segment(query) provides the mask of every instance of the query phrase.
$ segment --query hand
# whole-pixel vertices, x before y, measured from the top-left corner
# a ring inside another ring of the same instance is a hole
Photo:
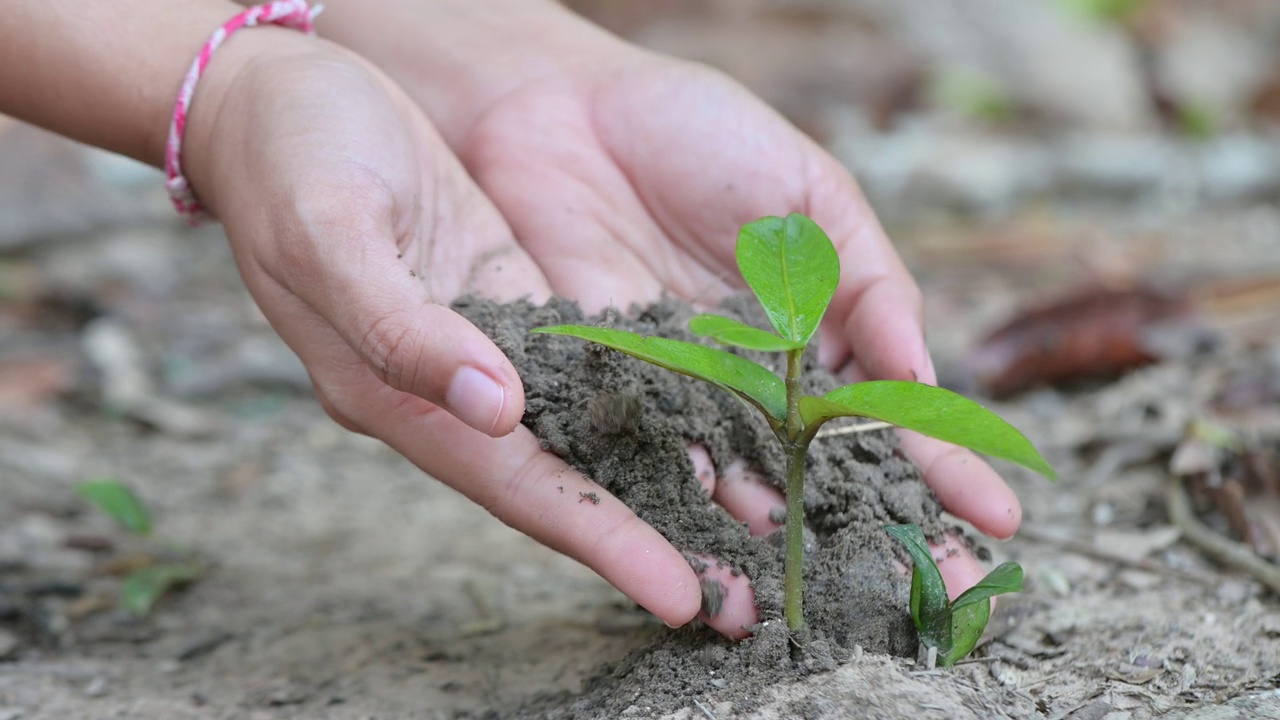
[[[624,505],[540,448],[538,440],[522,425],[523,388],[510,363],[483,334],[440,302],[480,288],[501,299],[548,296],[549,285],[537,265],[513,241],[511,231],[412,102],[375,69],[334,46],[279,29],[261,28],[234,36],[215,57],[194,98],[184,155],[186,171],[198,198],[223,221],[244,280],[269,321],[305,363],[325,410],[345,427],[380,438],[431,475],[452,486],[513,527],[582,562],[672,626],[690,621],[698,611],[701,598],[698,580],[682,555]],[[602,502],[583,513],[576,504],[580,492],[596,491]]]
[[[937,379],[923,339],[920,294],[851,177],[831,157],[740,86],[710,69],[644,52],[609,37],[547,5],[523,3],[518,17],[499,22],[476,17],[469,33],[453,28],[450,35],[466,38],[469,50],[463,64],[447,52],[428,57],[434,41],[399,45],[389,32],[382,63],[438,121],[468,170],[506,218],[524,248],[557,293],[578,299],[588,310],[654,300],[664,292],[709,305],[737,288],[733,249],[738,226],[759,216],[797,211],[810,215],[833,237],[842,258],[842,281],[822,327],[821,358],[848,379]],[[902,442],[945,507],[996,538],[1012,536],[1021,520],[1017,499],[992,469],[969,451],[904,432]],[[708,489],[719,502],[762,533],[775,527],[767,517],[782,499],[733,468]],[[754,610],[744,580],[730,587],[723,617],[710,619],[716,628],[733,635]],[[981,567],[966,553],[941,564],[953,597],[982,577]],[[465,90],[451,94],[449,77],[465,84]],[[704,480],[717,474],[703,462],[700,475]]]

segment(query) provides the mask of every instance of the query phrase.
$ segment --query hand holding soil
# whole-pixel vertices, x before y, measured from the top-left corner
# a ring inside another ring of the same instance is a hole
[[[408,13],[374,33],[340,2],[329,15],[336,39],[367,55],[404,86],[426,111],[514,232],[520,250],[509,262],[531,262],[548,291],[577,300],[587,312],[653,302],[666,294],[709,308],[741,287],[733,260],[733,239],[740,224],[764,215],[805,211],[831,233],[846,268],[822,331],[821,362],[845,379],[936,379],[921,332],[919,293],[848,172],[824,151],[739,85],[711,70],[649,53],[613,38],[555,5],[522,7],[500,24],[460,2],[449,17],[431,16],[431,24],[407,22]],[[946,508],[994,537],[1011,537],[1020,522],[1020,506],[1001,479],[971,452],[904,432],[903,443]],[[669,624],[685,623],[696,609],[693,577],[671,564],[672,552],[641,543],[612,556],[602,556],[596,534],[568,532],[551,545],[582,560]],[[769,512],[782,503],[779,494],[745,478],[738,469],[725,468],[708,494],[757,531],[770,531]],[[735,636],[754,612],[746,578],[725,576],[725,603],[711,625]],[[958,593],[982,577],[980,566],[965,553],[943,565],[951,593]],[[490,297],[512,298],[511,286],[470,281],[466,289]],[[607,499],[599,523],[631,523],[611,514]],[[635,562],[646,555],[652,571],[637,575]],[[520,490],[536,483],[525,476],[506,485]],[[449,50],[466,42],[465,64]],[[716,477],[699,459],[700,478]],[[538,538],[546,534],[525,525],[515,525]],[[566,473],[557,466],[541,473]]]
[[[708,578],[698,578],[678,549],[623,503],[544,450],[520,419],[525,414],[524,387],[508,357],[446,303],[471,293],[502,300],[572,297],[588,312],[675,297],[702,307],[720,303],[738,287],[732,239],[741,223],[765,215],[805,211],[830,232],[843,261],[839,287],[822,329],[820,364],[847,378],[935,380],[921,330],[920,296],[850,175],[829,155],[742,87],[710,69],[651,54],[613,38],[551,3],[525,6],[500,22],[464,2],[430,23],[410,22],[423,6],[391,3],[372,12],[339,1],[319,27],[380,67],[326,42],[271,27],[236,36],[212,61],[194,103],[182,158],[194,192],[224,224],[246,283],[272,325],[303,360],[325,409],[344,427],[377,437],[508,524],[587,565],[669,625],[685,624],[699,612]],[[908,435],[903,443],[944,505],[985,532],[1005,538],[1017,528],[1020,511],[1010,491],[988,466],[966,451]],[[121,137],[101,137],[91,118],[36,104],[37,88],[23,86],[4,108],[156,163],[152,116],[122,124]],[[757,531],[767,531],[778,498],[722,456],[709,494]],[[754,601],[741,573],[721,573],[720,612],[706,615],[711,626],[737,637],[754,619]],[[565,513],[546,488],[561,486],[570,494],[595,491],[600,500]],[[981,577],[975,562],[946,563],[953,594]],[[130,87],[107,99],[127,110]],[[153,95],[165,96],[171,77],[161,75]]]

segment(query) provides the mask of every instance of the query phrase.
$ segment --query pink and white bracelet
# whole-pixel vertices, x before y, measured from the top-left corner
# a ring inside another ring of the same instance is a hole
[[[314,35],[313,21],[322,9],[322,5],[310,8],[305,0],[278,0],[249,7],[229,20],[211,35],[194,60],[184,79],[176,101],[169,129],[165,156],[166,188],[176,210],[193,224],[204,218],[204,212],[181,169],[181,151],[190,105],[197,85],[214,53],[228,37],[240,29],[265,24],[276,24]]]

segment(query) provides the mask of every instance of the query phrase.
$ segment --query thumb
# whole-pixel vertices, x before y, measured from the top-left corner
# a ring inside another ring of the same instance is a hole
[[[422,278],[402,260],[389,228],[378,222],[324,225],[322,230],[279,243],[259,261],[262,269],[290,294],[311,308],[357,355],[390,388],[416,396],[441,407],[471,427],[493,437],[505,436],[517,426],[524,410],[524,390],[514,366],[488,337],[457,312],[433,300]]]
[[[331,309],[334,326],[376,375],[390,387],[417,396],[442,407],[469,426],[493,437],[509,434],[517,425],[524,411],[524,389],[515,369],[495,344],[467,320],[449,308],[430,301],[421,285],[410,282],[397,293],[360,294],[348,296],[349,304],[341,309]],[[398,295],[404,301],[389,301]]]

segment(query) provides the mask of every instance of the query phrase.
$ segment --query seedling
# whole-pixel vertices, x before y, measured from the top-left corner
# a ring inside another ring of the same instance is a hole
[[[937,664],[949,668],[972,651],[983,634],[990,616],[990,599],[998,595],[1021,591],[1024,571],[1016,562],[1006,562],[994,569],[977,584],[950,602],[941,575],[921,529],[915,525],[885,526],[886,531],[905,545],[913,560],[910,602],[910,611],[921,642],[929,651],[930,667],[935,659]]]
[[[840,274],[839,259],[832,242],[817,224],[801,214],[785,217],[765,217],[742,227],[735,252],[741,274],[761,304],[774,331],[770,332],[718,315],[701,314],[690,320],[690,331],[725,345],[756,351],[785,353],[786,370],[783,377],[752,361],[728,351],[693,343],[597,327],[570,325],[537,328],[533,332],[567,335],[594,342],[679,373],[706,381],[738,397],[762,413],[784,448],[786,461],[786,491],[784,605],[788,628],[800,639],[806,634],[803,610],[803,494],[805,459],[809,445],[824,422],[840,417],[865,417],[895,425],[1023,465],[1053,479],[1054,471],[1020,432],[980,405],[953,392],[920,383],[904,381],[871,381],[844,386],[816,398],[801,393],[801,357],[834,295]]]
[[[148,614],[154,603],[172,588],[198,579],[205,571],[197,561],[157,561],[147,554],[138,568],[131,571],[123,579],[120,592],[121,604],[130,613],[140,617]],[[126,530],[137,537],[149,537],[152,531],[151,516],[146,506],[128,486],[117,480],[106,479],[83,482],[76,487],[77,493],[118,522]]]

